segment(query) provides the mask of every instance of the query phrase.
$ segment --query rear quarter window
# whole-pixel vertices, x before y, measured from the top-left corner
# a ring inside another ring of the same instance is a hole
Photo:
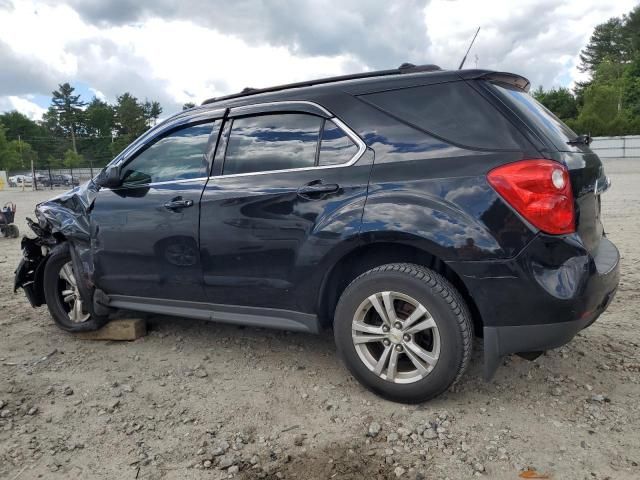
[[[364,95],[360,98],[389,114],[410,125],[453,144],[470,148],[497,150],[520,150],[524,139],[513,124],[487,100],[463,81],[413,87]]]

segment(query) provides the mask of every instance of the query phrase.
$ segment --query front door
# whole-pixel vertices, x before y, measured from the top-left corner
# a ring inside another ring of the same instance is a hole
[[[101,188],[96,198],[91,216],[96,285],[108,294],[174,300],[200,301],[204,299],[198,237],[200,198],[209,175],[212,144],[215,144],[221,120],[212,119],[194,124],[182,125],[158,136],[133,155],[121,168],[122,186],[114,189]]]
[[[345,238],[357,237],[371,164],[370,158],[362,158],[365,144],[337,120],[322,116],[323,112],[278,111],[278,105],[273,105],[274,111],[266,111],[257,105],[258,113],[252,114],[243,108],[240,115],[231,110],[230,119],[226,121],[215,158],[213,173],[203,193],[201,213],[201,251],[206,295],[211,303],[298,310],[300,289],[306,285],[319,259]]]

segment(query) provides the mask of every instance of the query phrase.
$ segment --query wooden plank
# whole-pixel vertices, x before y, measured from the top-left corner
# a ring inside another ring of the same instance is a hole
[[[128,318],[122,319],[112,320],[99,330],[90,332],[82,332],[75,334],[78,338],[86,340],[105,340],[128,341],[135,340],[146,335],[146,320],[141,318]]]

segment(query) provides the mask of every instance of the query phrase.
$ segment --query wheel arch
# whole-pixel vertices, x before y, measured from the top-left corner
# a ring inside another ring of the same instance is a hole
[[[435,271],[446,278],[458,291],[467,304],[471,315],[476,335],[481,335],[483,324],[480,313],[471,295],[461,277],[443,261],[437,256],[426,250],[407,243],[395,241],[379,241],[357,246],[344,254],[325,275],[319,292],[317,309],[322,327],[328,327],[332,325],[335,308],[342,292],[353,280],[363,273],[380,265],[392,263],[412,263],[421,265]]]

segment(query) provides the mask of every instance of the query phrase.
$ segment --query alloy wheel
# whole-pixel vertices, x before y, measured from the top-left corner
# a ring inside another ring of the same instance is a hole
[[[83,303],[79,292],[76,279],[73,270],[72,262],[70,261],[62,266],[59,273],[59,289],[64,309],[66,310],[70,320],[75,323],[81,323],[87,321],[91,313],[87,313],[83,307]]]
[[[360,304],[353,318],[352,327],[352,340],[359,357],[366,367],[382,379],[395,383],[414,383],[426,377],[434,368],[440,356],[440,334],[435,321],[426,308],[419,302],[406,294],[389,291],[372,294]]]

